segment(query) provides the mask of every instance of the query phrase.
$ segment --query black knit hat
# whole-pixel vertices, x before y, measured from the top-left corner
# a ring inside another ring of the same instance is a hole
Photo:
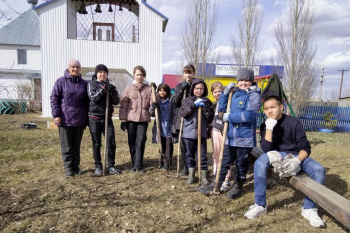
[[[246,68],[242,68],[238,70],[237,74],[236,78],[237,76],[237,82],[241,80],[251,81],[251,83],[254,83],[254,71],[250,69]]]
[[[100,70],[106,71],[107,75],[108,73],[108,69],[105,65],[101,64],[100,64],[96,66],[95,70],[95,74],[96,74],[100,71],[102,71]]]

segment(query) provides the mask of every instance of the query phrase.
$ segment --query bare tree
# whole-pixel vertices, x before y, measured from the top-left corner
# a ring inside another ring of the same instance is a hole
[[[263,16],[262,11],[258,6],[258,0],[242,0],[241,17],[239,20],[238,25],[237,33],[233,36],[232,41],[232,55],[234,62],[240,66],[247,67],[255,65],[259,62],[259,57],[261,49],[261,45],[259,42],[259,37],[262,24],[262,20]]]
[[[120,97],[123,95],[124,91],[128,85],[129,86],[132,82],[132,78],[126,74],[122,73],[113,73],[109,79],[110,79],[112,84],[115,85],[117,90]]]
[[[314,13],[313,8],[313,2],[310,0],[297,0],[291,1],[288,18],[288,23],[281,21],[278,22],[275,28],[275,35],[278,42],[277,47],[279,59],[284,67],[284,76],[283,83],[290,101],[296,114],[302,109],[313,94],[317,85],[318,68],[314,60],[316,52],[316,48],[313,42]]]
[[[209,62],[217,62],[220,58],[220,54],[214,52],[210,52],[217,27],[217,7],[216,0],[193,0],[192,9],[188,13],[186,24],[181,34],[181,44],[183,51],[183,55],[186,61],[193,64],[199,72],[200,76],[204,77],[206,73],[206,69],[205,64]]]

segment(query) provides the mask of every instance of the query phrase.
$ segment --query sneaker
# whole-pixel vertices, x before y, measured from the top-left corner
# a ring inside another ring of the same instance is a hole
[[[66,178],[70,178],[74,176],[74,173],[70,170],[66,170],[65,173]]]
[[[230,186],[230,181],[229,180],[225,180],[222,184],[221,189],[220,187],[220,191],[224,191],[225,192],[229,190]]]
[[[108,172],[111,174],[120,174],[123,172],[121,170],[117,169],[115,168],[117,167],[112,166],[108,168]]]
[[[259,205],[257,204],[255,204],[251,206],[250,205],[249,210],[243,215],[249,219],[254,219],[260,216],[261,215],[267,214],[267,208]]]
[[[315,227],[322,228],[326,227],[323,221],[319,216],[317,210],[319,209],[315,208],[309,209],[305,209],[302,207],[301,215],[305,218],[309,220],[310,224]]]
[[[103,175],[103,169],[100,167],[96,167],[95,172],[96,175]]]

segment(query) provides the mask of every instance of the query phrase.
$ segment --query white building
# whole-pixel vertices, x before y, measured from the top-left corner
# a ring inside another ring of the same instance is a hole
[[[63,75],[69,58],[75,58],[80,60],[82,67],[82,76],[87,75],[90,79],[95,66],[101,63],[106,65],[111,72],[132,74],[134,66],[139,65],[144,66],[147,72],[147,80],[151,82],[160,83],[162,79],[161,67],[162,47],[162,34],[165,30],[168,19],[142,0],[107,0],[87,1],[77,0],[51,0],[33,8],[38,14],[40,18],[40,27],[42,70],[42,116],[51,116],[50,101],[49,97],[55,80]]]
[[[30,84],[33,88],[33,94],[36,99],[41,99],[41,86],[40,82],[41,72],[40,36],[39,18],[37,14],[34,10],[28,10],[19,17],[0,29],[0,101],[15,100],[22,99],[18,89],[18,85],[26,85]],[[1,101],[0,108],[3,106]]]

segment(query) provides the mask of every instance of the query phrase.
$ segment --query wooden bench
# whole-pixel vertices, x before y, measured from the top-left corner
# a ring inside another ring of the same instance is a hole
[[[311,199],[329,213],[341,223],[349,229],[350,229],[350,201],[345,198],[337,193],[318,183],[310,178],[306,175],[302,174],[297,174],[296,176],[292,176],[287,178],[290,184],[294,186],[298,190],[303,193]],[[257,158],[264,153],[261,148],[255,147],[250,154]]]

